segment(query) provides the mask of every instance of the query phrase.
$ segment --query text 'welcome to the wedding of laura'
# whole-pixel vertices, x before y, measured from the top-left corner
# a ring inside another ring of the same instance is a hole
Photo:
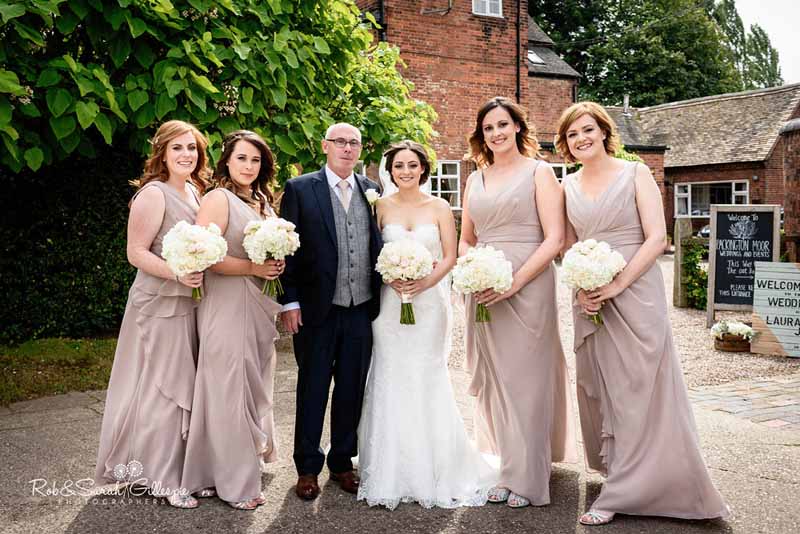
[[[755,272],[754,261],[774,261],[778,260],[779,242],[779,205],[711,205],[711,236],[709,244],[709,271],[707,309],[707,328],[714,324],[715,310],[733,310],[748,311],[752,309]]]
[[[800,263],[759,262],[755,262],[756,269],[752,319],[755,336],[751,344],[751,351],[755,353],[800,357]]]

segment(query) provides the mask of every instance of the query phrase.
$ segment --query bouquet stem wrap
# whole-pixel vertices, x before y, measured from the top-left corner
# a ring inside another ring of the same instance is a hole
[[[400,324],[412,325],[416,324],[415,321],[415,317],[412,302],[412,296],[404,293],[401,293],[401,305]]]

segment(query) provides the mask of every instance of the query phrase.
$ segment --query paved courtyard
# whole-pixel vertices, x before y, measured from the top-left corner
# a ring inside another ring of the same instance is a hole
[[[86,498],[80,494],[93,474],[105,391],[66,394],[19,403],[0,409],[0,533],[62,532],[88,534],[116,532],[379,533],[575,533],[599,531],[576,523],[577,516],[589,506],[600,490],[601,477],[586,474],[582,464],[556,464],[551,481],[551,506],[513,510],[501,505],[455,510],[427,509],[406,503],[393,512],[369,507],[329,482],[325,471],[320,478],[323,493],[314,503],[301,502],[292,492],[296,476],[291,458],[296,378],[294,359],[285,342],[280,344],[275,399],[280,461],[270,465],[262,479],[268,502],[254,512],[235,511],[216,499],[203,500],[197,510],[175,510],[158,499],[142,496],[119,498]],[[690,521],[622,516],[600,531],[620,533],[753,533],[778,534],[798,532],[800,475],[800,360],[716,352],[703,325],[704,313],[694,310],[670,310],[676,341],[682,355],[686,380],[689,385],[703,453],[713,479],[735,513],[728,521]],[[468,428],[472,427],[472,401],[466,394],[467,376],[460,364],[464,352],[456,347],[450,361],[451,375],[459,406]],[[561,291],[559,306],[565,352],[574,379],[574,356],[571,351],[571,330],[568,302]],[[671,284],[671,258],[660,260],[667,284]]]

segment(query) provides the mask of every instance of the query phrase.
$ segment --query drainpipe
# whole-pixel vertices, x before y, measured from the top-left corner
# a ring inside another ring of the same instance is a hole
[[[517,0],[516,7],[516,71],[516,102],[519,104],[521,100],[521,91],[520,68],[521,56],[520,52],[521,44],[520,40],[521,20],[521,6],[522,0]]]
[[[379,36],[379,41],[384,42],[387,40],[386,29],[385,13],[385,9],[384,0],[378,0],[379,19],[378,21],[380,25]]]

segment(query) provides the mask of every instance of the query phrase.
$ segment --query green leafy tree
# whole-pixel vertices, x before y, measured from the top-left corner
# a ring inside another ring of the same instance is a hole
[[[712,8],[712,15],[726,37],[733,55],[735,64],[741,75],[744,71],[744,67],[746,54],[746,34],[744,26],[736,8],[734,0],[721,0]]]
[[[758,24],[752,24],[746,39],[746,54],[743,71],[744,84],[746,89],[778,86],[783,84],[779,63],[779,56],[777,51],[771,44],[768,34]]]
[[[709,0],[698,2],[694,0],[599,0],[588,3],[591,7],[573,20],[569,13],[579,12],[584,3],[578,0],[555,3],[536,0],[529,10],[532,17],[546,29],[563,26],[556,36],[556,50],[583,75],[580,86],[581,98],[593,99],[606,104],[620,104],[625,94],[630,95],[632,105],[645,106],[738,90],[742,84],[732,53],[718,25],[709,14],[715,4]],[[570,40],[561,41],[563,35]]]
[[[223,134],[245,126],[262,134],[275,150],[282,178],[289,177],[291,164],[312,165],[319,162],[319,143],[328,124],[343,119],[361,127],[365,138],[365,160],[375,161],[386,142],[405,137],[425,142],[433,133],[434,111],[429,105],[410,99],[411,84],[397,73],[398,51],[384,43],[373,47],[368,22],[364,21],[352,0],[220,0],[32,0],[0,3],[0,136],[5,146],[0,162],[15,172],[26,166],[33,170],[75,154],[93,158],[104,145],[127,144],[134,152],[147,153],[149,138],[157,124],[171,118],[190,120],[206,132],[212,142],[211,159],[218,157]]]

